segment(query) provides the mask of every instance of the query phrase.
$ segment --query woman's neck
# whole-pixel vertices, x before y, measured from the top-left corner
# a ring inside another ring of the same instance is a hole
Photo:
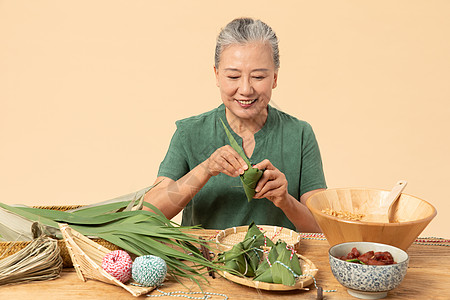
[[[268,115],[262,115],[255,119],[243,119],[236,116],[231,111],[226,108],[226,118],[232,130],[237,134],[242,137],[251,135],[252,136],[257,132],[262,129],[267,119]]]

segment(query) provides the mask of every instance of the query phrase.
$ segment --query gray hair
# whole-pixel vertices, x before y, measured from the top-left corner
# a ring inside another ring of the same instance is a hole
[[[244,44],[256,41],[267,42],[271,46],[273,54],[273,59],[276,71],[280,66],[278,42],[278,38],[272,28],[262,21],[249,18],[238,18],[227,24],[225,28],[222,29],[217,38],[215,52],[215,67],[218,68],[221,54],[226,47],[235,44]]]

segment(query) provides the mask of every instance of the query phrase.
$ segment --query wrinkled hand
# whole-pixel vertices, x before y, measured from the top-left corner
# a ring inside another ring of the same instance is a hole
[[[215,176],[219,174],[219,173],[223,173],[229,176],[236,177],[244,173],[244,171],[249,168],[240,155],[229,145],[226,145],[218,149],[206,160],[205,159],[204,165],[207,171],[211,176]]]
[[[283,173],[274,166],[272,164],[269,160],[266,159],[261,162],[253,166],[261,170],[265,169],[265,170],[255,189],[256,193],[254,198],[258,199],[262,198],[266,198],[273,202],[277,207],[281,207],[281,206],[286,203],[282,203],[288,198],[288,189],[287,191],[288,183],[286,177]]]

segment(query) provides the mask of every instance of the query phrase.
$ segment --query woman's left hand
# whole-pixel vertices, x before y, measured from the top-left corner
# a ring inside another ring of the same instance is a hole
[[[266,159],[261,162],[253,166],[261,170],[265,170],[255,189],[256,193],[254,198],[258,199],[262,198],[266,198],[273,202],[278,208],[288,203],[283,203],[288,197],[288,183],[285,175],[272,164],[269,160]]]

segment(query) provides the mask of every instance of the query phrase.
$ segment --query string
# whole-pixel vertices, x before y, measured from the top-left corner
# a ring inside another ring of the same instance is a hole
[[[174,297],[182,297],[190,299],[199,300],[205,300],[213,298],[210,296],[219,296],[224,298],[224,300],[227,300],[228,298],[229,297],[224,294],[209,292],[186,292],[180,291],[166,292],[159,290],[161,289],[155,289],[160,293],[162,294],[158,295],[152,295],[148,294],[147,297],[161,297],[165,296]],[[190,295],[200,295],[198,294],[202,294],[205,296],[201,297],[189,296]]]
[[[419,237],[412,243],[418,245],[438,246],[442,246],[449,247],[450,245],[450,240],[438,237]],[[323,233],[300,233],[302,239],[311,240],[326,240],[326,239]]]
[[[274,264],[277,263],[281,265],[287,269],[292,273],[295,278],[298,278],[304,276],[308,276],[312,277],[314,284],[316,289],[320,289],[319,288],[317,285],[317,284],[316,280],[314,276],[310,274],[299,275],[294,272],[291,268],[280,261],[279,262],[278,260],[274,262]],[[337,292],[337,290],[323,290],[323,292]]]

